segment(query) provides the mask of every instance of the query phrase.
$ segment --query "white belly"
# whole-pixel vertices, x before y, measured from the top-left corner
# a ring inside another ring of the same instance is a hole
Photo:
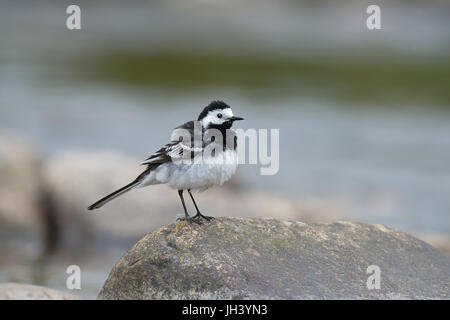
[[[192,163],[177,163],[169,162],[161,165],[148,175],[141,184],[140,187],[155,184],[167,184],[174,189],[188,189],[202,191],[207,189],[215,185],[221,185],[225,182],[230,179],[237,169],[238,159],[236,151],[227,150],[220,156],[196,163],[195,158]]]

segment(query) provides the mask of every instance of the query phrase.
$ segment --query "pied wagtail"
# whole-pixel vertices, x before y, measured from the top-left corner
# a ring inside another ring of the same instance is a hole
[[[243,120],[243,118],[234,116],[231,107],[222,101],[212,101],[200,114],[197,121],[190,121],[172,130],[171,141],[154,153],[140,164],[148,166],[136,179],[127,185],[106,196],[88,207],[89,210],[97,209],[119,196],[133,189],[158,184],[166,184],[170,187],[177,190],[183,206],[185,218],[179,219],[201,224],[201,217],[208,221],[213,218],[201,214],[193,197],[191,191],[203,191],[215,185],[221,185],[235,173],[238,163],[237,150],[237,138],[235,133],[231,128],[234,121]],[[188,191],[197,212],[194,217],[190,217],[187,211],[183,195],[184,190]]]

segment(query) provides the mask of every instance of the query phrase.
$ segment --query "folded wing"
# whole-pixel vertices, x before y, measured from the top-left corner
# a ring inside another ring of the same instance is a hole
[[[197,124],[193,121],[189,121],[182,125],[177,127],[172,131],[171,138],[171,142],[167,144],[158,150],[141,163],[141,165],[147,165],[160,164],[171,161],[173,162],[193,158],[202,153],[203,149],[202,144],[202,133],[201,124]],[[196,129],[195,125],[200,125],[200,127]]]

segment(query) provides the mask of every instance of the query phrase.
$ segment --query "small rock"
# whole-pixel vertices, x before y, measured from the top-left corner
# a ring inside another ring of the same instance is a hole
[[[6,283],[4,284],[0,284],[0,300],[75,300],[80,299],[79,297],[56,290],[48,288],[37,286],[24,284],[10,283]]]

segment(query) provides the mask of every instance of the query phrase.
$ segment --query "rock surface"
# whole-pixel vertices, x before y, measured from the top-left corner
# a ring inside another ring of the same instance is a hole
[[[199,225],[178,222],[148,234],[121,258],[112,270],[99,295],[98,299],[232,299],[237,298],[254,299],[450,299],[450,256],[419,240],[401,232],[379,225],[346,222],[307,225],[303,223],[270,219],[218,218],[212,222]],[[369,276],[366,269],[371,265],[379,266],[381,273],[381,288],[369,290],[366,283]]]
[[[6,283],[4,284],[0,284],[0,300],[75,300],[79,299],[79,297],[56,290],[48,288],[37,286],[24,284],[10,283]]]

